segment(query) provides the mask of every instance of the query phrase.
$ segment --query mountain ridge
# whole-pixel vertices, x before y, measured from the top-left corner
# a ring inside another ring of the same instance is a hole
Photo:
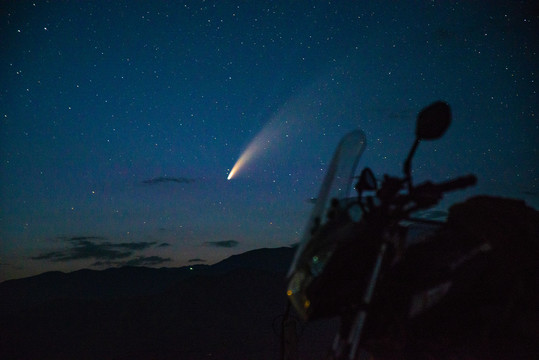
[[[19,359],[96,359],[196,359],[207,358],[230,359],[278,359],[280,348],[280,321],[287,305],[285,275],[294,253],[294,248],[255,249],[227,258],[217,264],[158,269],[130,267],[98,271],[81,270],[70,273],[47,273],[34,277],[0,283],[0,358]],[[304,335],[300,349],[303,358],[321,358],[330,345],[336,327],[335,322],[304,325]]]
[[[164,291],[176,281],[181,281],[201,271],[216,274],[225,272],[237,268],[265,269],[269,271],[282,272],[286,270],[295,249],[287,247],[279,248],[261,248],[230,256],[213,265],[197,264],[173,268],[166,267],[156,268],[141,266],[126,266],[101,270],[81,269],[70,272],[52,271],[20,279],[6,280],[0,284],[0,314],[7,308],[26,306],[59,298],[78,298],[101,299],[150,295]]]

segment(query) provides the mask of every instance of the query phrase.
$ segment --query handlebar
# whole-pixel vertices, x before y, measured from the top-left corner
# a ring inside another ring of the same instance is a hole
[[[410,193],[397,199],[393,199],[393,203],[404,208],[408,205],[415,204],[406,209],[406,213],[421,209],[430,207],[438,203],[443,196],[444,193],[474,185],[477,181],[477,176],[471,174],[436,184],[428,181],[412,188]]]
[[[410,191],[406,194],[397,194],[404,186],[406,179],[395,178],[386,176],[382,187],[377,192],[377,197],[380,201],[379,207],[387,209],[393,207],[394,210],[399,209],[404,210],[404,213],[397,211],[402,217],[414,211],[430,207],[438,203],[442,198],[444,193],[472,186],[477,183],[477,176],[470,174],[458,178],[435,184],[430,181],[411,187]],[[365,204],[361,203],[363,211],[373,210],[375,206],[371,203]],[[386,210],[383,210],[381,214],[386,214]]]

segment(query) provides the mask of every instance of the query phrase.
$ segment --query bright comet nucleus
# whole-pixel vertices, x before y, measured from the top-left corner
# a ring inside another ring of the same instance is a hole
[[[257,142],[258,137],[253,140],[239,158],[234,165],[227,178],[227,180],[228,180],[232,179],[235,174],[251,159],[252,159],[255,154],[263,148]]]
[[[267,124],[249,144],[237,161],[228,175],[227,180],[232,179],[238,172],[241,169],[249,162],[262,152],[268,150],[271,145],[275,145],[278,141],[278,135],[281,129],[278,127],[282,126],[275,118]]]

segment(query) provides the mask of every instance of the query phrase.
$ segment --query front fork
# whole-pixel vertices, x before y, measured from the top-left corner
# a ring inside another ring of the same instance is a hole
[[[344,317],[340,318],[343,323],[334,340],[329,358],[329,360],[355,360],[361,337],[362,330],[366,320],[368,308],[372,299],[379,276],[388,245],[387,242],[383,242],[379,250],[375,264],[363,298],[363,302],[359,311],[356,311],[354,319],[352,323],[346,324]]]

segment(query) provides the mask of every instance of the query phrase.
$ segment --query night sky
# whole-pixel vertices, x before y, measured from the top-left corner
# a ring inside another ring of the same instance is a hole
[[[233,254],[257,248],[287,246],[299,241],[312,206],[308,199],[315,197],[339,138],[358,127],[367,133],[367,147],[359,166],[370,166],[379,178],[384,173],[399,174],[414,137],[415,117],[422,107],[436,100],[446,100],[452,107],[454,121],[443,139],[422,143],[413,162],[415,180],[444,180],[469,173],[478,174],[478,186],[447,198],[436,210],[443,211],[453,202],[474,194],[492,194],[522,199],[539,208],[539,161],[538,76],[539,8],[531,1],[383,1],[247,1],[69,1],[2,1],[0,13],[0,281],[53,270],[102,269],[112,266],[135,265],[175,267],[198,263],[211,264]],[[256,149],[230,180],[226,178],[246,148]]]

